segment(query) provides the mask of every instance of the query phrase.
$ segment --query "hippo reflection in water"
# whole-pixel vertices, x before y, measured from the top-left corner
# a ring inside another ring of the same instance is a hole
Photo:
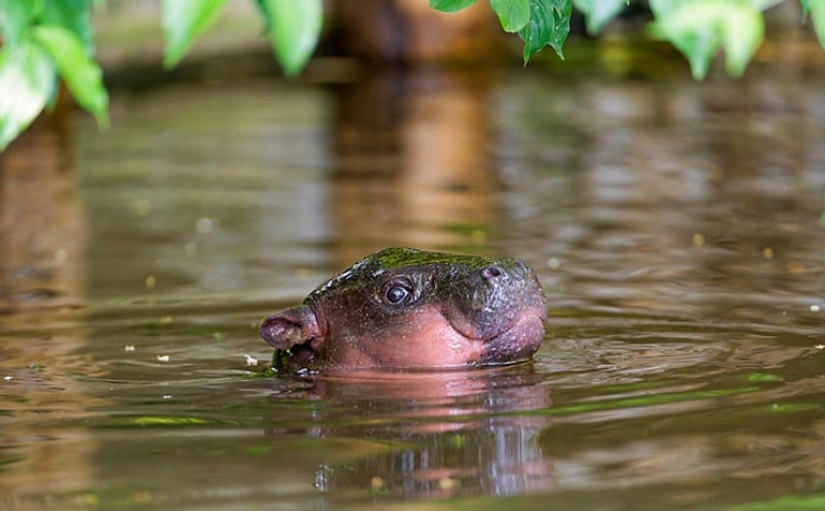
[[[390,248],[368,256],[311,292],[302,305],[284,310],[266,318],[259,327],[264,340],[276,349],[276,368],[291,371],[305,368],[313,370],[378,369],[435,369],[501,365],[529,360],[542,343],[546,318],[546,300],[537,277],[525,264],[515,259],[497,259],[423,251],[406,248]]]

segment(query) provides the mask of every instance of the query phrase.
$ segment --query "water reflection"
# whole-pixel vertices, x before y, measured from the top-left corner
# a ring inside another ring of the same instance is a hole
[[[528,221],[519,237],[532,253],[553,248],[553,286],[572,290],[559,298],[582,298],[583,305],[648,310],[683,318],[762,320],[799,322],[799,315],[784,316],[785,301],[776,299],[775,291],[815,295],[822,270],[818,248],[823,235],[817,221],[821,212],[823,174],[815,170],[823,159],[821,102],[793,81],[747,79],[741,82],[713,81],[698,87],[686,82],[654,83],[644,81],[567,86],[569,95],[524,82],[506,99],[515,116],[504,118],[504,159],[512,169],[513,194],[504,192],[509,214],[552,221]],[[527,120],[529,128],[520,132],[513,119]],[[590,113],[586,117],[577,112],[581,107]]]
[[[499,216],[495,192],[498,182],[487,152],[491,142],[489,114],[490,76],[480,72],[460,72],[437,68],[391,69],[371,72],[362,80],[337,90],[334,142],[336,166],[330,216],[337,242],[339,264],[345,265],[389,244],[402,244],[424,248],[459,247],[481,243]]]
[[[76,305],[82,302],[85,290],[84,267],[84,253],[88,236],[86,219],[77,194],[76,175],[72,167],[73,157],[69,134],[68,112],[60,110],[53,115],[40,120],[28,133],[0,156],[0,278],[0,312],[37,307],[45,302],[50,306]]]
[[[82,307],[86,300],[86,250],[89,233],[85,213],[78,196],[69,124],[69,112],[59,107],[52,116],[39,120],[0,157],[0,379],[0,466],[7,467],[0,478],[0,507],[13,509],[22,508],[45,487],[58,491],[71,491],[88,487],[94,479],[93,457],[96,443],[89,432],[65,424],[85,417],[90,407],[100,404],[73,377],[78,373],[96,375],[98,370],[86,351],[86,331],[83,326]]]
[[[322,492],[332,494],[356,490],[384,498],[422,499],[445,498],[463,495],[520,495],[553,489],[553,472],[550,458],[542,450],[539,439],[549,422],[540,412],[551,406],[549,389],[541,384],[542,377],[532,371],[529,364],[510,369],[466,372],[356,375],[340,379],[319,378],[303,398],[323,400],[313,418],[315,425],[305,432],[316,438],[360,438],[385,446],[378,453],[337,464],[320,464],[315,472],[315,486]],[[267,433],[276,436],[284,432],[276,429]]]

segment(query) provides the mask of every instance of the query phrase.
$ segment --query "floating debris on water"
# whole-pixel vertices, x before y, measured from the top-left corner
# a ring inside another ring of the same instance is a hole
[[[198,219],[195,225],[195,229],[198,234],[207,234],[211,232],[214,228],[217,219],[204,217]]]
[[[385,484],[383,479],[379,476],[375,476],[371,478],[370,483],[372,490],[379,490],[383,488]]]
[[[132,211],[136,216],[143,217],[148,215],[152,212],[153,206],[151,200],[145,198],[141,198],[136,200],[132,202],[131,207]]]
[[[453,478],[444,476],[438,482],[440,489],[448,491],[456,489],[459,485],[459,481]]]

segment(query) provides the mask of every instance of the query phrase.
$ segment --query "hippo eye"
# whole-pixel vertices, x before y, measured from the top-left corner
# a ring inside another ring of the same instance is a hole
[[[387,301],[393,304],[397,304],[402,302],[409,294],[409,291],[405,288],[400,286],[396,286],[389,289],[386,294]]]
[[[413,288],[410,282],[403,280],[396,280],[388,282],[385,286],[385,289],[383,298],[386,303],[390,305],[400,305],[409,302],[413,294]]]

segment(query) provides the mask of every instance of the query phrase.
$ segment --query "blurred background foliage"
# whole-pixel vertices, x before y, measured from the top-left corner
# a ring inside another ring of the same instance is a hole
[[[5,149],[44,109],[51,108],[57,100],[61,80],[76,102],[94,116],[101,127],[108,125],[108,97],[101,68],[95,57],[95,40],[91,19],[94,8],[105,8],[105,0],[4,0],[0,6],[0,150]],[[695,79],[704,79],[714,56],[723,51],[727,73],[735,77],[742,75],[764,38],[765,26],[763,12],[783,0],[650,0],[644,3],[625,0],[489,0],[489,6],[505,32],[517,34],[523,42],[524,64],[546,46],[552,47],[560,58],[564,58],[563,46],[568,36],[574,7],[583,14],[587,32],[595,36],[625,10],[638,4],[649,9],[653,17],[647,28],[648,35],[672,43],[688,60]],[[263,30],[284,73],[288,76],[298,75],[313,56],[324,26],[325,8],[323,0],[253,0],[263,24]],[[226,8],[228,0],[161,0],[161,22],[165,43],[163,63],[166,69],[173,68],[184,58],[195,40],[213,25]],[[800,3],[804,17],[810,19],[821,43],[825,44],[825,1],[786,0]],[[476,4],[479,0],[429,0],[430,8],[447,13],[457,12]]]

